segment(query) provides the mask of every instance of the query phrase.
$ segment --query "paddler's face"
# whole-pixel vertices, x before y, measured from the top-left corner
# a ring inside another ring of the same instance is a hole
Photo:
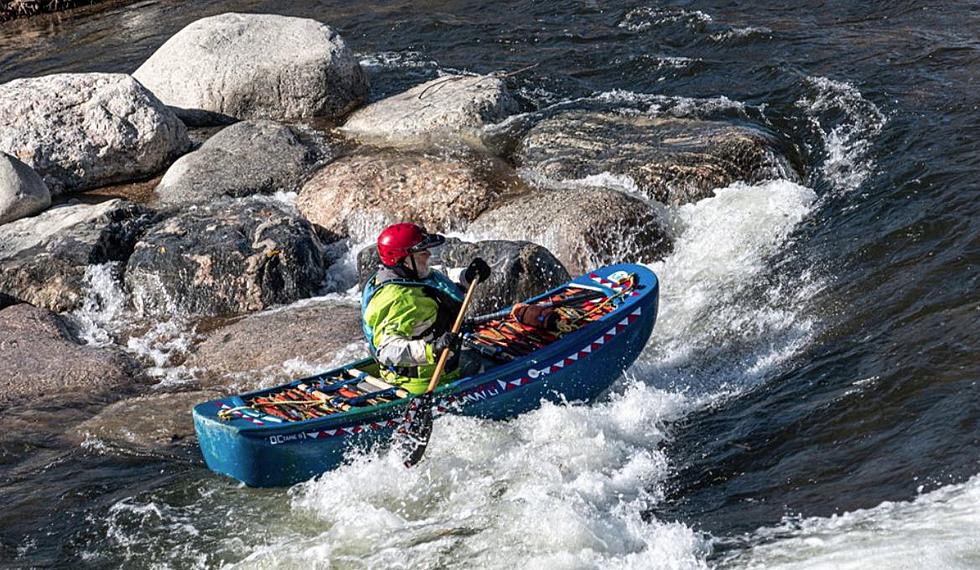
[[[411,254],[411,256],[415,263],[415,268],[419,278],[427,278],[430,272],[429,261],[432,253],[428,250],[424,250]],[[411,268],[411,261],[408,262],[408,267]]]

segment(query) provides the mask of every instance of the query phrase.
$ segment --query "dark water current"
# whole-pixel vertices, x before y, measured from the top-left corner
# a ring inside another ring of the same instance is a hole
[[[657,484],[666,495],[643,513],[645,520],[676,521],[713,540],[698,557],[712,565],[753,544],[752,532],[790,517],[819,517],[873,507],[884,501],[910,501],[922,492],[965,481],[980,471],[980,295],[977,290],[980,246],[980,3],[974,2],[712,2],[262,2],[256,1],[144,2],[0,24],[0,81],[64,71],[132,71],[171,35],[194,19],[227,11],[271,12],[315,18],[337,27],[372,72],[372,97],[381,98],[447,71],[487,72],[537,66],[508,79],[526,112],[602,94],[625,105],[681,107],[688,97],[721,103],[696,107],[696,116],[762,122],[795,144],[807,185],[818,200],[782,247],[741,291],[740,306],[764,303],[803,312],[815,322],[813,335],[780,364],[753,378],[739,362],[755,351],[724,343],[726,350],[689,353],[671,364],[670,374],[640,378],[646,384],[667,391],[718,395],[673,423],[663,448],[670,464],[669,475]],[[242,558],[207,546],[231,522],[220,517],[202,525],[194,519],[242,489],[215,481],[193,456],[132,457],[61,448],[53,437],[34,435],[26,417],[23,440],[4,446],[0,471],[0,566],[214,565]],[[119,526],[150,527],[166,517],[195,527],[194,533],[161,531],[149,542],[114,535]],[[235,513],[246,529],[268,509],[282,509],[275,493],[257,493]],[[119,522],[119,502],[153,495],[158,512],[127,510],[130,521]],[[800,290],[801,275],[810,275],[820,285]],[[208,486],[208,497],[200,499],[198,485]]]

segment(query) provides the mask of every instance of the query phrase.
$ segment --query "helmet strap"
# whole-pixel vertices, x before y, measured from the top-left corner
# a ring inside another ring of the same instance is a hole
[[[403,262],[398,268],[402,274],[402,277],[415,280],[420,279],[416,262],[413,255],[409,254],[406,259],[409,260],[409,265]]]

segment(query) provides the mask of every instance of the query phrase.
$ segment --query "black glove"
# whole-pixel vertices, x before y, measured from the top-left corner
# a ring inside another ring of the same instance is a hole
[[[477,277],[481,283],[489,278],[491,271],[490,267],[483,259],[478,257],[473,260],[466,269],[464,273],[464,278],[468,284],[473,282]]]
[[[449,349],[451,353],[458,353],[461,345],[461,337],[459,334],[451,332],[445,332],[434,340],[433,345],[433,352],[437,359],[444,349]]]

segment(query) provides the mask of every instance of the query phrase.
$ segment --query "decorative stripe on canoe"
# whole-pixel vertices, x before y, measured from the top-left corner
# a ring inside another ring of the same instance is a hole
[[[529,375],[508,381],[500,380],[495,380],[481,385],[462,394],[442,398],[439,405],[433,407],[434,414],[438,415],[448,412],[453,403],[466,400],[467,394],[482,392],[489,388],[497,388],[507,391],[533,383],[562,368],[588,356],[598,349],[637,320],[641,313],[641,309],[637,308],[601,335],[594,341],[578,351],[564,358],[560,358],[546,368],[529,371]],[[400,426],[402,421],[391,419],[384,422],[376,422],[327,430],[314,430],[304,432],[307,438],[315,439],[320,438],[352,435],[367,431],[373,431]]]

